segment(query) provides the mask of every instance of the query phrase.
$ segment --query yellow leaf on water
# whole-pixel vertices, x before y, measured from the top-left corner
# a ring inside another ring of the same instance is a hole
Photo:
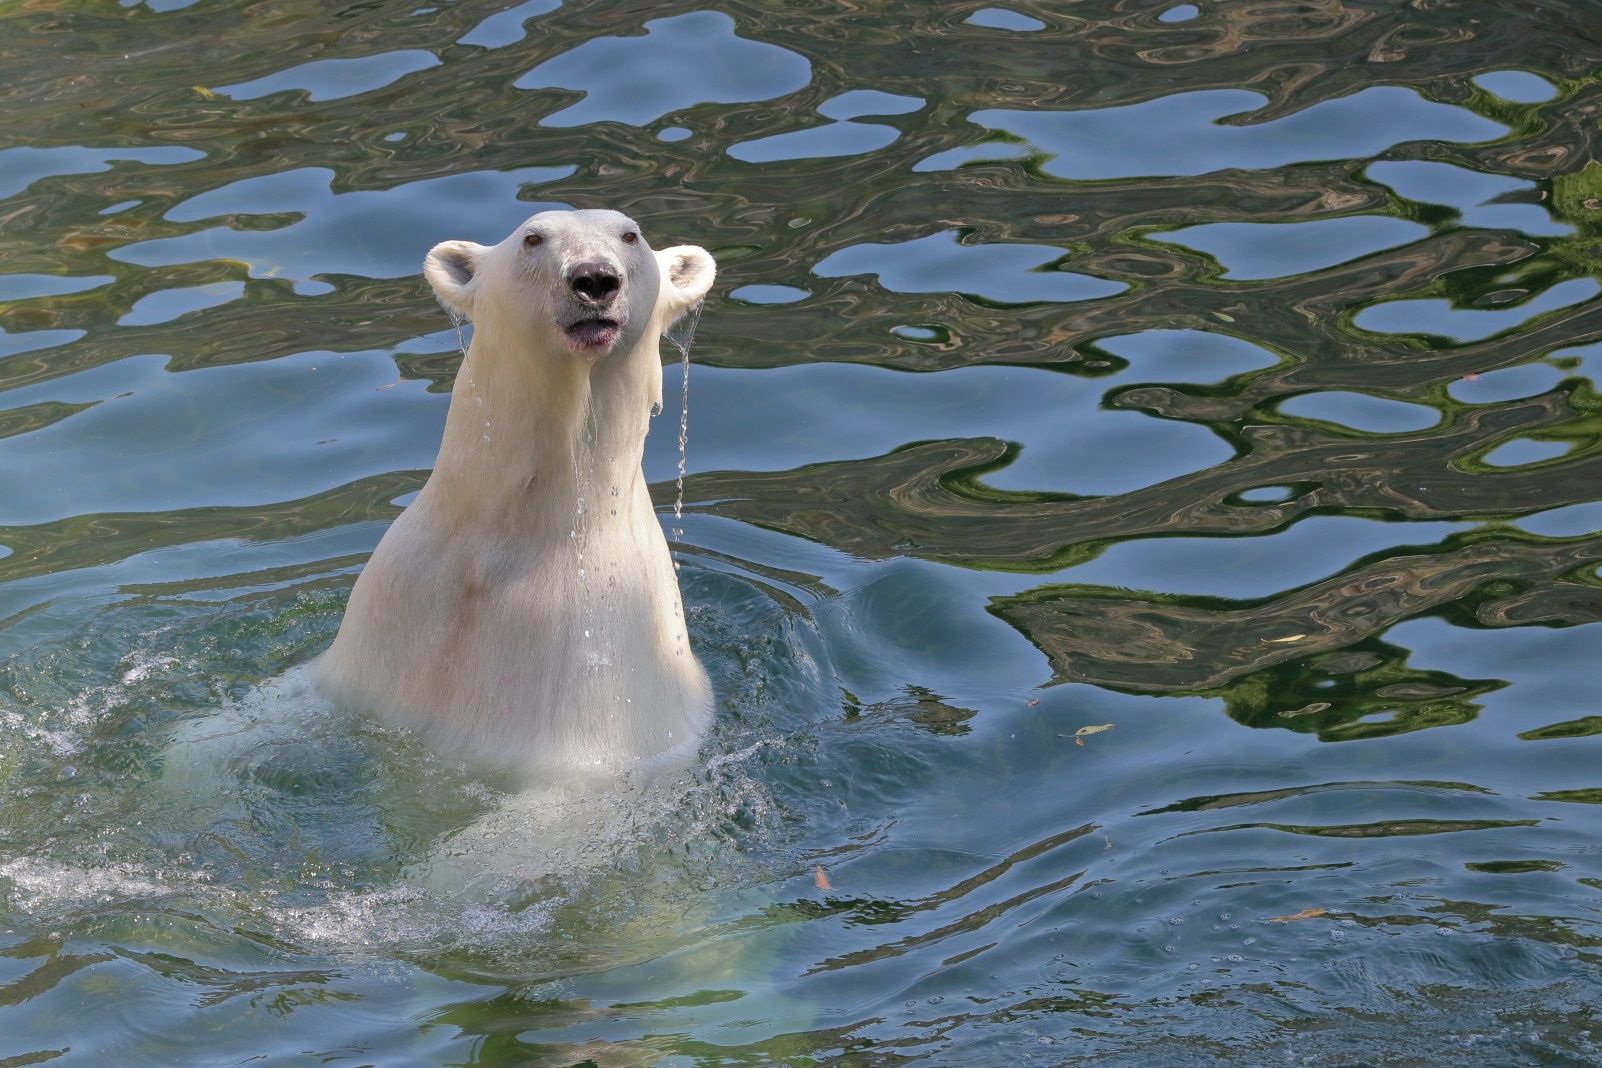
[[[1310,919],[1320,917],[1328,914],[1328,909],[1320,907],[1311,907],[1295,913],[1286,915],[1269,918],[1269,922],[1283,923]]]
[[[1073,736],[1076,745],[1084,746],[1084,737],[1113,729],[1114,724],[1108,723],[1097,725],[1089,725],[1083,726],[1076,730]]]
[[[216,99],[217,94],[205,86],[191,86],[191,89],[205,99],[209,100]]]
[[[821,866],[815,866],[814,877],[814,883],[817,888],[821,890],[832,890],[833,888]]]
[[[1300,641],[1307,637],[1305,633],[1300,633],[1284,637],[1264,640],[1268,643],[1274,644],[1281,643],[1290,643]]]

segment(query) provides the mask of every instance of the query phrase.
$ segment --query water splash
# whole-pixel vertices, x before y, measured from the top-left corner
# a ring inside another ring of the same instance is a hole
[[[678,440],[678,457],[674,514],[675,522],[682,521],[684,486],[687,464],[687,440],[688,422],[690,351],[694,336],[704,304],[699,301],[682,317],[664,331],[664,337],[678,349],[681,355],[681,411]],[[674,529],[674,537],[682,536],[682,530]]]

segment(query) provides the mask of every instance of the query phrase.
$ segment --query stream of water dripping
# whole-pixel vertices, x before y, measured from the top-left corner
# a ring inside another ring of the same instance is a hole
[[[666,329],[664,335],[681,353],[681,408],[678,439],[678,455],[674,517],[677,524],[682,518],[687,457],[690,351],[704,303],[697,303],[683,317]],[[682,530],[676,527],[671,531],[675,538],[682,536]]]
[[[445,308],[446,313],[454,328],[458,341],[458,345],[465,361],[468,354],[468,346],[464,336],[463,327],[468,321],[466,317],[449,308]]]

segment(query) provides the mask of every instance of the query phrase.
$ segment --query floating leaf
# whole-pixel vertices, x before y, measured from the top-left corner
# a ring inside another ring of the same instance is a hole
[[[815,867],[814,876],[814,883],[817,888],[821,890],[830,890],[834,889],[823,869],[820,865]]]
[[[192,86],[192,90],[198,94],[203,98],[207,100],[211,100],[216,99],[217,94],[205,86]]]
[[[1286,915],[1269,918],[1269,922],[1281,923],[1298,921],[1311,919],[1328,915],[1328,909],[1321,907],[1310,907],[1295,913]]]
[[[1110,730],[1115,726],[1111,723],[1104,724],[1083,726],[1075,731],[1073,737],[1076,745],[1084,746],[1084,737]]]

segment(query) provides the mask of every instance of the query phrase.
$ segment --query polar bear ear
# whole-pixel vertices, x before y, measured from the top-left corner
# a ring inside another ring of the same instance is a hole
[[[655,252],[660,268],[662,280],[661,298],[667,309],[667,322],[671,323],[687,310],[702,301],[713,283],[716,273],[715,261],[705,249],[696,246],[680,245]]]
[[[425,257],[424,274],[440,303],[448,310],[470,318],[474,282],[483,257],[489,250],[484,246],[468,241],[450,240],[436,245]]]

